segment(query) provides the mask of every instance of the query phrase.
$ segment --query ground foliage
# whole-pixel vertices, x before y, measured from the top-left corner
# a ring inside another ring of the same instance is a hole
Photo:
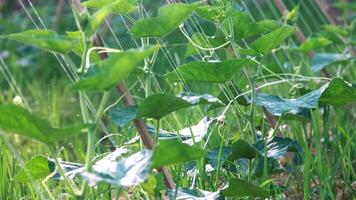
[[[312,2],[287,3],[291,12],[280,14],[273,2],[253,1],[249,2],[224,0],[173,2],[126,0],[89,0],[82,2],[73,0],[73,4],[61,0],[47,5],[38,1],[19,2],[0,1],[0,62],[1,66],[0,129],[0,199],[235,199],[257,198],[298,199],[353,199],[356,189],[355,156],[356,152],[355,133],[356,94],[355,79],[355,5],[337,2],[330,7],[337,10],[340,20],[338,25],[324,24],[327,20],[320,10],[309,11],[319,6]],[[308,33],[307,38],[301,42],[299,33]],[[47,12],[55,13],[55,18],[48,17]],[[268,6],[272,11],[263,11]],[[23,27],[17,24],[23,20]],[[46,27],[52,23],[52,29]]]

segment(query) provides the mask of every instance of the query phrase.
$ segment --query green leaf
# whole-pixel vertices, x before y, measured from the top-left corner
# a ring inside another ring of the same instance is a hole
[[[201,17],[211,22],[215,22],[224,20],[227,16],[227,15],[223,6],[200,6],[200,7],[196,9],[196,13]]]
[[[183,93],[177,96],[170,94],[164,93],[162,94],[158,94],[147,97],[141,105],[139,106],[136,118],[142,118],[144,117],[149,118],[153,118],[158,120],[170,113],[181,109],[191,107],[196,105],[205,104],[222,104],[217,98],[207,94],[201,95],[196,95],[192,93]]]
[[[13,180],[24,183],[30,183],[34,180],[42,179],[48,176],[51,172],[49,168],[49,163],[48,158],[42,155],[38,155],[34,157],[23,166],[20,170],[13,178]]]
[[[151,171],[152,157],[152,151],[148,150],[143,150],[132,155],[126,158],[122,158],[118,161],[114,160],[123,153],[120,149],[118,155],[110,155],[99,161],[94,164],[93,168],[93,172],[89,172],[85,171],[81,173],[84,179],[88,181],[89,185],[93,186],[100,182],[103,182],[118,186],[129,187],[136,186],[144,182],[148,177]]]
[[[225,41],[215,37],[209,37],[202,33],[194,33],[191,38],[191,41],[187,44],[187,48],[185,56],[187,57],[190,56],[198,54],[200,52],[197,50],[202,50],[202,49],[197,48],[194,44],[199,46],[203,48],[203,50],[210,50],[211,49],[218,50],[219,48],[217,47],[221,47],[222,48]]]
[[[159,12],[157,17],[153,17],[146,19],[142,19],[138,21],[132,26],[131,31],[133,38],[152,37],[163,37],[174,30],[181,24],[182,24],[187,17],[196,9],[201,5],[198,3],[190,4],[178,3],[174,3],[176,4],[171,4],[160,7]]]
[[[235,11],[231,12],[231,19],[233,27],[234,35],[234,40],[236,41],[244,39],[274,30],[280,27],[279,23],[275,21],[271,20],[267,20],[256,22],[245,12],[244,12]],[[225,29],[229,31],[229,26],[230,22],[227,18],[222,24]],[[216,37],[219,38],[225,38],[224,34],[219,28],[216,33]]]
[[[332,43],[333,42],[323,37],[314,37],[312,38],[308,38],[305,42],[301,44],[299,48],[298,48],[300,51],[307,52],[318,50]]]
[[[217,98],[225,105],[227,105],[232,101],[233,105],[235,102],[241,105],[246,106],[250,105],[251,101],[247,95],[240,95],[243,93],[237,86],[233,84],[229,84],[228,86],[223,88],[223,89],[219,94]],[[219,105],[215,105],[210,107],[209,106],[209,110],[215,109]],[[238,96],[240,97],[237,97]]]
[[[120,81],[130,74],[137,65],[141,62],[147,57],[151,55],[158,47],[151,47],[149,48],[144,48],[128,50],[123,52],[115,53],[109,56],[109,58],[99,63],[99,71],[96,75],[81,79],[73,85],[73,88],[78,90],[93,91],[97,91],[108,90],[115,86]]]
[[[152,165],[153,168],[158,168],[167,165],[169,165],[177,163],[181,163],[190,161],[197,160],[204,157],[206,153],[202,149],[178,142],[176,141],[171,141],[168,140],[164,141],[160,141],[159,145],[156,146],[153,152]]]
[[[252,159],[257,157],[259,153],[255,148],[245,141],[243,140],[239,140],[232,144],[232,151],[228,158],[231,162],[232,161],[242,158]]]
[[[284,138],[276,136],[273,137],[266,140],[268,141],[262,141],[264,140],[257,141],[254,145],[255,148],[258,149],[261,155],[265,155],[265,151],[267,151],[266,153],[268,158],[279,159],[283,157],[288,152],[294,152],[300,154],[302,153],[302,149],[300,145],[295,141],[289,138]]]
[[[66,32],[66,35],[70,38],[77,41],[76,45],[72,49],[75,54],[81,57],[83,55],[84,49],[83,36],[81,32],[79,31],[75,31],[71,32]],[[96,63],[101,61],[100,57],[96,51],[92,51],[90,55],[90,63]]]
[[[14,177],[13,180],[24,183],[31,183],[31,182],[36,180],[43,179],[50,175],[54,172],[56,167],[55,165],[55,161],[42,155],[38,155],[34,157],[24,165]],[[61,167],[64,171],[66,176],[71,179],[78,173],[80,173],[84,170],[84,166],[80,164],[68,162],[60,161],[60,165]],[[60,172],[57,172],[51,176],[52,179],[58,181],[63,179],[59,173]]]
[[[308,116],[304,115],[308,113],[304,110],[306,109],[313,108],[316,106],[315,105],[312,101],[312,105],[310,105],[310,102],[305,102],[297,100],[299,99],[293,100],[291,100],[283,98],[273,95],[258,93],[255,98],[254,103],[255,103],[260,106],[264,106],[270,113],[276,116],[282,116],[282,114],[287,114],[303,116],[307,117]],[[312,99],[309,100],[313,101]]]
[[[351,11],[356,12],[356,4],[355,2],[351,3],[353,2],[338,2],[333,5],[339,9],[346,11]]]
[[[1,38],[4,38],[12,40],[37,47],[48,51],[52,51],[58,53],[67,53],[73,49],[77,43],[78,41],[70,38],[66,36],[59,35],[55,32],[50,30],[44,29],[40,29],[42,30],[27,30],[23,32],[10,34],[6,36],[1,36]]]
[[[171,132],[164,130],[160,129],[159,132],[159,140],[176,140],[181,139],[183,143],[187,144],[192,145],[195,143],[199,143],[204,137],[207,133],[209,128],[211,125],[215,120],[208,117],[205,117],[196,124],[190,127],[186,127],[180,130],[179,131],[179,135],[178,132]],[[154,135],[156,134],[156,129],[152,126],[148,125],[147,127],[149,134]]]
[[[189,200],[216,200],[221,199],[220,191],[213,192],[207,191],[202,190],[194,188],[194,189],[183,188],[179,188],[177,192],[177,195],[175,190],[168,190],[168,196],[170,200],[180,199]]]
[[[134,120],[136,118],[137,110],[138,110],[137,106],[129,106],[125,107],[118,107],[111,109],[110,110],[110,114],[112,119],[114,123],[120,127],[122,127]]]
[[[301,4],[298,4],[285,16],[286,20],[290,21],[294,23],[297,22],[298,18],[299,11],[300,5]]]
[[[258,197],[267,198],[269,195],[269,191],[266,190],[260,187],[248,182],[247,181],[236,178],[232,178],[234,179],[230,179],[228,187],[222,190],[222,194],[227,197],[229,196],[240,197],[245,197],[243,196],[250,197]]]
[[[256,66],[256,63],[249,59],[237,59],[235,60],[231,60],[219,62],[208,62],[194,61],[180,66],[175,69],[177,70],[165,74],[165,78],[166,78],[170,81],[175,81],[196,82],[204,82],[219,83],[223,83],[231,79],[233,75],[237,73],[242,67],[247,67]]]
[[[267,34],[262,36],[254,41],[250,44],[250,47],[259,52],[263,54],[267,54],[271,52],[271,50],[277,47],[285,40],[289,37],[295,32],[295,28],[291,26],[285,25]]]
[[[109,14],[113,11],[118,3],[114,3],[107,5],[103,7],[94,13],[90,18],[90,32],[92,33],[96,31],[101,25]]]
[[[308,113],[308,109],[315,108],[317,107],[318,103],[322,105],[326,105],[341,106],[356,100],[356,88],[353,87],[348,83],[344,81],[340,78],[335,78],[320,88],[304,95],[296,99],[285,99],[277,96],[265,94],[258,93],[254,101],[257,105],[264,106],[272,114],[278,116],[287,113],[294,115],[305,115]]]
[[[90,8],[100,9],[111,4],[113,4],[111,11],[116,13],[123,14],[127,14],[135,10],[136,8],[136,4],[135,6],[136,0],[89,0],[82,3],[85,7]]]
[[[325,53],[315,53],[312,58],[311,64],[312,66],[312,70],[313,72],[317,72],[328,66],[338,64],[342,64],[347,63],[348,58],[341,54]]]
[[[334,78],[327,86],[325,90],[322,91],[322,95],[319,99],[319,103],[323,105],[327,105],[342,106],[348,103],[356,101],[356,88],[351,85],[340,78]]]
[[[28,111],[20,106],[10,105],[0,105],[0,128],[7,132],[16,133],[22,136],[25,136],[42,142],[47,144],[51,144],[68,136],[84,132],[85,126],[81,125],[64,128],[58,128],[52,127],[49,121],[40,118],[32,114]]]

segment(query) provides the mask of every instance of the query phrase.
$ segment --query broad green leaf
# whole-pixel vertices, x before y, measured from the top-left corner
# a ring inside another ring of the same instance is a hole
[[[16,133],[22,136],[25,136],[42,142],[47,144],[51,144],[68,136],[71,136],[79,133],[83,133],[86,127],[82,125],[64,128],[56,128],[51,126],[50,122],[44,119],[38,117],[32,114],[27,110],[19,106],[11,105],[0,105],[0,129],[1,129],[7,132]]]
[[[266,141],[261,140],[255,143],[254,146],[257,150],[258,149],[261,155],[265,155],[265,151],[267,151],[266,154],[268,158],[279,159],[283,157],[288,152],[294,152],[300,154],[302,153],[302,149],[300,145],[295,141],[289,138],[284,138],[276,136],[270,138]]]
[[[215,170],[218,165],[219,159],[222,167],[224,163],[230,159],[228,159],[232,152],[232,147],[230,146],[226,146],[228,147],[223,147],[221,150],[221,157],[219,158],[220,149],[219,147],[212,150],[208,152],[206,157],[207,163],[211,165]]]
[[[106,159],[102,160],[100,164],[96,163],[93,167],[93,172],[86,172],[80,173],[83,177],[91,186],[95,185],[100,182],[103,182],[118,186],[129,187],[136,186],[144,182],[148,177],[151,171],[152,157],[152,152],[149,150],[143,150],[125,158],[123,158],[116,162],[114,159]]]
[[[50,171],[48,158],[42,155],[38,155],[34,157],[23,166],[18,173],[14,176],[13,180],[24,183],[30,183],[34,180],[42,179],[46,177],[51,174],[51,171]]]
[[[271,20],[267,20],[255,22],[246,12],[234,11],[232,12],[231,13],[231,19],[233,27],[234,35],[234,40],[236,41],[244,39],[264,33],[277,29],[277,28],[281,26],[275,21]],[[223,33],[219,28],[216,33],[216,37],[219,38],[225,38],[224,34]],[[227,19],[221,24],[226,28],[224,29],[229,30],[229,23],[230,23],[228,19]]]
[[[269,191],[266,190],[260,187],[248,182],[247,181],[236,178],[232,178],[234,179],[230,179],[228,187],[222,190],[222,194],[226,197],[232,196],[237,197],[258,197],[267,198],[269,195]]]
[[[90,32],[92,33],[96,31],[101,25],[109,14],[113,11],[118,3],[114,3],[107,5],[103,7],[94,13],[90,18]]]
[[[246,141],[242,140],[238,140],[238,141],[234,143],[230,146],[223,147],[222,149],[222,153],[220,159],[221,167],[227,161],[233,162],[239,159],[253,159],[257,157],[257,156],[261,156],[257,149],[246,142]],[[220,148],[217,148],[213,150],[208,152],[207,159],[208,163],[214,168],[216,168],[218,163]]]
[[[77,41],[78,41],[76,45],[72,49],[75,54],[81,57],[83,55],[84,49],[83,36],[81,32],[80,31],[76,31],[70,32],[67,31],[66,34],[68,37],[73,39]],[[92,51],[90,55],[90,63],[96,63],[101,61],[100,57],[96,51]]]
[[[312,71],[317,72],[328,66],[332,65],[339,64],[347,63],[348,58],[341,54],[325,53],[315,53],[312,58],[311,65]]]
[[[200,6],[200,7],[196,9],[196,13],[201,17],[211,22],[216,22],[224,20],[227,16],[227,14],[223,6]]]
[[[328,32],[337,34],[342,36],[346,36],[344,37],[348,36],[349,33],[348,32],[346,28],[342,26],[332,25],[325,25],[324,24],[323,29]]]
[[[251,43],[250,46],[253,49],[263,54],[267,54],[271,52],[271,50],[277,47],[285,40],[289,37],[295,32],[295,28],[291,26],[285,25],[273,31],[262,36]]]
[[[43,179],[55,172],[56,167],[55,165],[55,161],[42,155],[37,155],[25,164],[15,176],[13,180],[24,183],[30,183],[35,180]],[[84,165],[79,164],[75,163],[60,161],[60,165],[64,172],[65,172],[65,176],[66,176],[71,179],[79,173],[80,173],[85,170],[84,169]],[[53,174],[51,178],[58,181],[63,179],[58,171],[57,173]]]
[[[208,50],[212,49],[217,50],[219,46],[220,47],[225,47],[222,45],[226,42],[225,41],[215,37],[209,37],[202,33],[194,33],[190,40],[193,42],[189,42],[187,45],[187,48],[185,56],[187,57],[190,56],[195,55],[199,53],[199,50]],[[204,49],[200,49],[194,45],[197,45]]]
[[[58,53],[66,53],[70,51],[74,48],[78,41],[70,38],[66,36],[59,35],[55,32],[50,30],[44,29],[40,29],[42,30],[27,30],[23,32],[19,33],[15,33],[0,37],[12,40],[29,45],[31,45],[45,50],[52,51]]]
[[[120,127],[122,127],[134,120],[136,118],[137,110],[138,110],[137,106],[129,106],[127,107],[116,107],[112,109],[110,109],[110,114],[113,122]]]
[[[114,5],[111,10],[113,12],[121,14],[127,14],[135,10],[136,8],[136,4],[135,6],[136,0],[89,0],[84,2],[81,4],[88,8],[92,8],[99,9],[104,8],[104,7],[114,3]]]
[[[175,191],[176,192],[175,190],[168,190],[168,196],[170,200],[180,199],[183,200],[216,200],[221,199],[220,191],[212,192],[198,189],[194,188],[194,189],[183,188],[179,188],[176,195]]]
[[[351,102],[356,101],[356,88],[353,87],[348,83],[339,78],[335,78],[320,88],[304,95],[296,99],[287,99],[272,95],[258,93],[254,102],[258,105],[263,106],[272,114],[278,116],[287,113],[294,115],[304,115],[308,113],[308,109],[316,108],[318,104],[326,105],[341,106]]]
[[[282,116],[283,114],[287,114],[304,116],[307,112],[305,112],[305,109],[314,108],[315,104],[313,103],[311,107],[307,101],[303,107],[303,102],[299,102],[299,100],[298,99],[294,100],[285,99],[278,96],[260,93],[258,93],[255,98],[254,103],[255,103],[260,106],[264,106],[270,113],[276,116]]]
[[[167,140],[163,141],[160,141],[160,142],[155,148],[153,152],[152,163],[152,167],[154,168],[158,168],[167,165],[169,165],[177,163],[181,163],[190,161],[197,160],[204,157],[205,155],[205,151],[200,148],[181,143],[177,141],[172,141]]]
[[[322,92],[322,94],[320,98],[319,99],[319,103],[323,105],[328,105],[341,106],[346,104],[352,102],[356,101],[356,88],[351,85],[340,78],[334,78],[327,86]]]
[[[123,52],[115,53],[111,54],[107,59],[102,62],[98,63],[99,65],[99,71],[96,75],[81,79],[73,85],[73,88],[78,90],[93,91],[97,91],[108,90],[115,86],[116,84],[127,76],[133,71],[135,67],[147,57],[151,55],[158,47],[151,47],[149,48],[128,50]]]
[[[164,74],[166,78],[171,81],[175,81],[196,82],[206,82],[219,83],[223,83],[229,80],[243,67],[249,67],[256,66],[256,63],[249,59],[239,59],[235,60],[231,60],[219,62],[208,62],[194,61],[180,66],[175,69],[177,70]]]
[[[158,120],[170,113],[181,109],[191,107],[196,105],[205,104],[222,104],[217,98],[207,94],[201,95],[196,95],[192,93],[183,93],[177,96],[170,94],[164,93],[162,94],[158,94],[147,97],[141,105],[139,106],[136,118],[140,118],[144,117],[149,118],[153,118]]]
[[[144,190],[146,192],[150,195],[154,195],[155,193],[156,184],[157,184],[155,177],[153,175],[149,175],[146,181],[142,184],[141,185],[141,186]]]
[[[233,84],[229,84],[228,86],[223,88],[223,89],[219,94],[217,98],[225,105],[228,105],[231,100],[233,104],[236,103],[240,104],[241,105],[246,106],[250,105],[251,101],[247,95],[240,95],[243,93],[237,86]],[[215,109],[219,105],[209,106],[209,110]]]
[[[298,49],[304,52],[308,52],[318,50],[332,43],[333,42],[323,37],[315,37],[313,38],[309,38],[303,43],[302,43]]]
[[[227,158],[232,161],[242,158],[252,159],[257,157],[258,156],[258,152],[255,148],[245,141],[243,140],[239,140],[232,144],[232,150],[231,155]]]
[[[152,37],[163,37],[177,28],[181,24],[182,24],[187,17],[196,9],[201,5],[198,3],[191,4],[177,3],[161,6],[157,17],[153,17],[145,19],[141,19],[134,24],[131,29],[132,36],[135,38]]]

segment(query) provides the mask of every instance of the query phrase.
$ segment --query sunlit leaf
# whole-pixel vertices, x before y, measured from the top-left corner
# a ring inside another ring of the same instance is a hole
[[[175,69],[177,70],[164,74],[166,78],[171,81],[175,81],[196,82],[206,82],[219,83],[223,83],[229,80],[243,67],[249,67],[256,66],[256,63],[249,59],[239,59],[235,60],[231,60],[219,62],[208,62],[194,61],[180,66]]]
[[[208,105],[209,104],[222,104],[217,98],[212,96],[208,94],[198,95],[191,93],[183,93],[177,96],[172,94],[164,93],[162,94],[158,94],[147,97],[139,107],[136,118],[140,118],[144,117],[149,118],[160,119],[166,115],[178,110],[185,108],[191,107],[197,105],[204,104]]]
[[[94,13],[90,18],[90,31],[93,32],[94,32],[99,28],[106,18],[117,6],[115,6],[119,3],[113,3],[108,5],[107,5],[103,7]]]
[[[197,160],[204,157],[205,153],[202,149],[175,141],[163,140],[165,141],[160,141],[160,142],[155,148],[153,152],[153,156],[152,160],[153,164],[152,163],[153,168],[157,168],[162,166],[191,161],[196,160]]]
[[[271,20],[266,20],[255,22],[246,12],[234,11],[232,12],[231,13],[231,20],[233,31],[234,36],[234,40],[238,41],[239,40],[246,39],[250,37],[269,32],[276,29],[280,26],[278,22]],[[227,18],[222,24],[225,29],[229,31],[230,24],[229,26],[230,22]],[[224,34],[222,30],[218,29],[216,33],[216,37],[221,38],[225,38]]]
[[[185,56],[187,57],[190,56],[198,54],[199,50],[209,50],[214,49],[216,52],[216,50],[225,46],[227,45],[222,45],[226,42],[225,41],[215,37],[209,37],[201,33],[194,33],[190,39],[191,41],[187,44],[187,48]],[[194,45],[198,45],[200,48],[200,49],[197,47]]]
[[[224,8],[225,7],[219,6],[202,6],[196,9],[196,13],[201,17],[209,21],[214,22],[221,21],[227,17],[227,14]]]
[[[44,179],[50,175],[52,175],[52,179],[57,181],[63,179],[58,171],[54,173],[56,169],[55,161],[42,155],[37,155],[27,162],[14,177],[13,180],[24,183],[30,183],[33,181]],[[71,179],[79,173],[80,173],[84,170],[84,166],[80,164],[76,163],[60,161],[60,165],[66,176]]]
[[[194,10],[201,5],[198,3],[191,4],[177,3],[161,6],[157,17],[153,17],[146,19],[142,19],[136,22],[131,28],[131,32],[134,38],[151,37],[163,37],[175,29],[184,22],[184,21]]]
[[[234,179],[230,179],[228,187],[222,190],[222,194],[227,197],[229,196],[240,197],[245,197],[243,196],[252,197],[258,197],[267,198],[269,195],[269,191],[266,190],[260,187],[248,182],[247,181],[236,178],[232,178]]]
[[[35,180],[42,179],[48,176],[51,172],[49,168],[49,162],[47,158],[47,157],[41,155],[37,155],[27,162],[24,167],[22,167],[18,173],[14,176],[13,180],[18,181],[24,183],[29,183],[33,181],[31,180]]]
[[[305,42],[300,45],[299,50],[303,51],[304,52],[308,52],[318,50],[332,43],[333,42],[323,37],[314,37],[312,38],[308,38]]]
[[[88,8],[92,8],[99,9],[104,8],[104,7],[114,3],[114,5],[111,10],[116,13],[123,14],[127,14],[135,10],[136,8],[136,4],[135,6],[136,0],[89,0],[84,2],[81,4]]]
[[[73,39],[66,36],[59,35],[55,32],[54,31],[45,29],[37,30],[33,29],[35,30],[27,30],[23,32],[19,33],[15,33],[4,36],[1,36],[0,38],[4,38],[12,40],[29,45],[44,49],[45,50],[52,51],[58,53],[66,53],[70,51],[74,48],[78,41]]]
[[[169,199],[174,200],[174,199],[187,200],[216,200],[221,198],[220,191],[213,192],[197,189],[179,188],[177,192],[177,195],[175,192],[177,191],[173,190],[169,190],[168,193],[168,195]]]
[[[193,126],[184,128],[180,130],[179,131],[179,135],[178,137],[178,132],[170,132],[160,129],[158,138],[161,140],[176,140],[179,138],[181,139],[183,143],[191,145],[193,145],[195,141],[195,143],[199,143],[204,137],[207,133],[209,128],[214,120],[208,117],[205,117]],[[156,129],[152,126],[148,126],[147,128],[149,133],[152,135],[156,134]]]
[[[64,128],[56,128],[51,126],[50,122],[34,115],[25,109],[19,106],[11,105],[0,105],[0,128],[5,131],[12,133],[16,133],[23,136],[40,141],[47,144],[50,144],[69,136],[84,132],[85,126],[81,125]]]
[[[89,185],[95,185],[100,182],[108,183],[114,185],[126,187],[136,186],[144,182],[148,177],[151,170],[151,162],[152,152],[149,150],[143,150],[136,153],[126,158],[123,158],[118,161],[114,162],[109,161],[104,161],[100,168],[95,169],[93,165],[94,172],[83,172],[82,175],[85,180],[88,181]]]
[[[290,21],[294,23],[297,22],[298,18],[299,11],[300,5],[301,4],[298,4],[285,16],[286,20]]]
[[[271,50],[277,47],[285,40],[289,37],[295,32],[295,28],[291,26],[285,25],[273,31],[262,36],[254,41],[250,44],[251,48],[263,54],[266,54],[271,52]]]
[[[67,30],[66,34],[68,37],[73,39],[77,41],[76,45],[72,49],[74,53],[81,57],[83,55],[84,49],[83,36],[81,32],[79,31],[68,32]],[[96,63],[100,61],[101,61],[100,57],[97,53],[96,51],[92,51],[90,55],[90,63]]]
[[[130,74],[137,65],[141,62],[147,57],[151,55],[158,47],[151,47],[149,48],[128,50],[123,52],[115,53],[109,56],[109,58],[99,63],[99,72],[93,76],[88,77],[80,80],[73,85],[73,89],[84,90],[97,91],[108,90],[115,86],[118,82]]]

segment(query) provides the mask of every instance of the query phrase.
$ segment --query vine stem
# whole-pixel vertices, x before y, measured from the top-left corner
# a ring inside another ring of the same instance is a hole
[[[154,147],[154,143],[148,132],[146,127],[143,121],[139,119],[137,119],[133,121],[134,125],[138,132],[142,141],[147,149],[153,149]],[[117,91],[122,95],[122,99],[125,106],[133,106],[136,104],[135,103],[132,97],[126,87],[125,83],[122,80],[116,87]],[[175,185],[171,175],[167,168],[163,167],[158,169],[164,176],[165,181],[165,185],[170,189],[174,189]],[[72,5],[81,12],[85,12],[85,9],[81,4],[80,0],[72,0]],[[94,37],[94,38],[93,42],[95,46],[103,46],[101,41],[99,37]],[[108,57],[106,53],[105,52],[99,54],[102,60],[106,59]]]

